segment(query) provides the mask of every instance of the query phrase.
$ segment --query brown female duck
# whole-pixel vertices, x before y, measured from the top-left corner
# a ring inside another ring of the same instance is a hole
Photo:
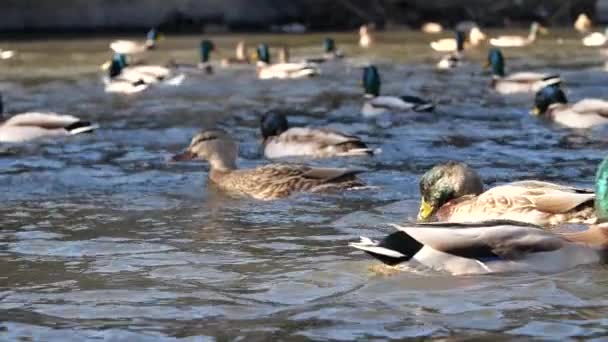
[[[264,200],[270,200],[285,197],[297,192],[330,192],[351,189],[366,185],[355,175],[363,171],[349,169],[327,168],[318,168],[301,165],[283,164],[271,164],[252,169],[237,169],[236,162],[238,151],[238,145],[223,131],[215,129],[202,131],[193,137],[189,146],[185,152],[174,156],[173,160],[206,159],[210,165],[209,180],[225,191]]]

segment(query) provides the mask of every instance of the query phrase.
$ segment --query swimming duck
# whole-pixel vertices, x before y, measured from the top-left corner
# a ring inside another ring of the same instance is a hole
[[[370,65],[363,69],[363,77],[362,81],[365,93],[364,96],[367,100],[362,107],[361,112],[364,117],[374,117],[385,113],[410,111],[421,112],[430,112],[435,108],[432,102],[424,100],[416,96],[406,95],[398,97],[392,96],[380,96],[381,81],[377,66]]]
[[[580,265],[606,262],[608,247],[608,224],[593,226],[584,231],[575,233],[560,233],[544,230],[538,226],[512,221],[491,221],[472,224],[452,223],[438,223],[393,225],[398,231],[389,235],[379,242],[362,236],[360,242],[353,242],[348,245],[365,252],[388,266],[388,271],[398,271],[410,265],[421,266],[437,271],[458,275],[483,274],[513,272],[531,272],[552,273],[567,270]]]
[[[225,131],[215,129],[202,131],[193,137],[189,146],[185,152],[174,156],[173,160],[205,159],[209,162],[210,168],[208,179],[220,188],[230,193],[252,197],[261,200],[271,200],[285,197],[298,192],[324,192],[341,191],[361,187],[365,185],[356,175],[362,171],[349,169],[327,168],[318,168],[301,165],[283,164],[271,164],[252,169],[237,169],[236,162],[238,151],[238,146]]]
[[[430,43],[431,48],[436,51],[441,52],[453,52],[458,50],[458,42],[456,38],[444,38]],[[473,47],[478,46],[482,41],[486,39],[486,35],[476,26],[470,29],[469,35],[468,46]],[[465,43],[463,49],[467,44]]]
[[[490,44],[497,47],[520,47],[530,45],[536,40],[538,32],[543,33],[547,32],[546,28],[542,27],[538,22],[533,22],[530,27],[530,31],[528,37],[513,35],[500,36],[498,37],[490,39]]]
[[[344,53],[336,48],[335,40],[331,38],[327,37],[323,40],[323,48],[324,52],[322,56],[318,57],[308,58],[304,60],[308,63],[323,63],[331,60],[340,59],[344,57]]]
[[[593,209],[595,195],[592,191],[556,184],[534,180],[513,182],[497,186],[484,192],[481,178],[474,170],[464,163],[451,161],[437,165],[423,175],[420,181],[421,204],[418,216],[419,221],[428,221],[435,217],[438,221],[467,223],[494,220],[511,220],[544,226],[565,223],[595,223],[596,219]]]
[[[0,59],[3,60],[9,59],[14,57],[16,53],[12,50],[6,50],[0,49]]]
[[[372,34],[372,26],[370,25],[362,25],[359,30],[359,46],[363,48],[368,48],[373,44],[374,40],[374,38]]]
[[[374,151],[366,146],[359,137],[344,134],[333,130],[298,127],[289,128],[287,118],[283,114],[271,111],[264,114],[261,118],[261,131],[263,138],[264,156],[270,159],[299,156],[307,156],[319,158],[324,157],[373,155]]]
[[[199,46],[200,58],[200,62],[196,64],[178,63],[172,60],[167,64],[169,68],[187,72],[198,72],[202,71],[205,73],[209,74],[213,73],[213,68],[210,62],[210,56],[211,52],[215,50],[215,45],[209,40],[202,40]]]
[[[236,64],[250,64],[250,61],[247,55],[247,47],[245,41],[239,41],[237,44],[235,52],[235,57],[231,58],[226,58],[222,59],[221,64],[225,67]]]
[[[389,235],[379,242],[362,237],[360,242],[350,243],[352,247],[362,250],[389,266],[407,265],[410,261],[438,271],[444,271],[455,275],[529,271],[546,272],[558,272],[580,265],[600,262],[605,263],[608,259],[608,162],[607,158],[599,165],[595,180],[597,197],[594,208],[599,223],[579,232],[562,232],[544,230],[539,226],[513,221],[487,221],[473,224],[453,223],[442,223],[395,225],[398,231]]]
[[[16,143],[29,141],[37,139],[54,137],[69,136],[81,133],[88,133],[98,128],[98,126],[89,122],[80,120],[79,118],[69,115],[62,115],[50,112],[32,112],[17,114],[3,121],[3,106],[2,95],[0,95],[0,125],[0,142],[7,143]]]
[[[505,75],[505,63],[503,53],[497,48],[493,48],[489,50],[487,64],[492,68],[492,78],[491,87],[501,94],[509,94],[525,92],[535,92],[547,85],[558,84],[562,81],[559,75],[552,75],[544,73],[532,72],[519,72],[508,75]]]
[[[437,68],[443,70],[451,69],[459,67],[462,63],[463,54],[464,46],[464,33],[461,31],[456,31],[456,35],[457,49],[453,52],[446,55],[437,63]]]
[[[127,57],[123,54],[119,54],[115,53],[107,68],[108,74],[104,79],[105,87],[105,92],[116,92],[129,94],[140,92],[146,89],[149,85],[161,83],[161,84],[175,86],[181,84],[185,78],[184,74],[173,75],[171,69],[162,66],[152,65],[146,65],[128,66]]]
[[[608,101],[590,98],[582,100],[574,104],[570,105],[565,95],[560,87],[555,85],[551,85],[545,87],[537,92],[534,101],[534,107],[530,114],[545,118],[567,127],[584,129],[598,126],[608,124]]]
[[[421,31],[425,33],[430,33],[432,34],[441,33],[443,29],[442,25],[438,23],[434,22],[430,22],[423,24],[421,28]]]
[[[594,32],[589,34],[582,38],[582,43],[584,46],[593,47],[601,46],[605,45],[606,42],[608,38],[608,28],[606,28],[604,32],[605,33],[599,32]]]
[[[320,71],[318,67],[309,63],[286,63],[270,64],[270,55],[268,47],[266,44],[260,44],[257,49],[258,60],[257,73],[259,79],[294,79],[306,77],[311,77],[320,74]]]
[[[580,33],[584,33],[589,32],[592,26],[592,23],[590,19],[585,13],[580,13],[582,14],[579,14],[574,24],[574,28]]]
[[[125,40],[119,40],[113,41],[110,45],[110,49],[116,53],[127,54],[138,54],[150,50],[154,49],[156,47],[156,43],[159,39],[159,35],[156,29],[152,28],[147,32],[145,43],[140,43],[135,41]]]

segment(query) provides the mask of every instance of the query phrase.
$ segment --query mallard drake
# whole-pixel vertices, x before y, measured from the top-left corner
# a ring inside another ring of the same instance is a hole
[[[456,31],[456,37],[457,47],[456,51],[450,53],[444,56],[436,65],[438,69],[444,70],[451,69],[459,67],[462,63],[463,54],[464,46],[464,33],[461,31]]]
[[[335,40],[331,38],[327,37],[323,41],[323,50],[324,52],[322,56],[318,57],[306,58],[304,62],[311,63],[322,63],[333,60],[344,58],[344,53],[336,48]]]
[[[171,69],[162,66],[154,65],[146,65],[128,66],[127,57],[123,54],[115,54],[107,67],[108,74],[104,79],[105,87],[105,92],[114,92],[130,94],[139,92],[145,90],[149,85],[156,84],[161,84],[175,86],[180,85],[183,81],[186,75],[182,74],[174,75]]]
[[[236,162],[238,151],[238,145],[222,130],[207,130],[199,133],[193,137],[189,146],[185,152],[174,156],[173,160],[206,159],[210,165],[208,180],[227,192],[251,197],[262,200],[271,200],[285,197],[298,192],[328,192],[346,190],[366,186],[356,175],[362,171],[349,169],[327,168],[318,168],[301,165],[283,164],[271,164],[253,169],[237,169]]]
[[[430,45],[433,50],[440,52],[454,52],[458,50],[459,43],[457,38],[444,38],[436,41],[431,42]],[[469,32],[468,44],[463,41],[463,49],[468,46],[474,47],[479,45],[482,41],[486,39],[486,35],[476,26],[471,28]],[[457,30],[461,32],[463,31]]]
[[[69,115],[62,115],[50,112],[32,112],[17,114],[3,121],[3,103],[2,96],[0,93],[0,142],[7,143],[15,143],[24,142],[37,139],[76,135],[77,134],[90,132],[98,128],[98,126],[89,122],[80,120],[79,118]]]
[[[545,118],[567,127],[584,129],[598,126],[608,124],[608,101],[590,98],[584,99],[574,104],[570,105],[565,95],[559,86],[555,85],[551,85],[545,87],[537,92],[534,101],[534,107],[530,114]]]
[[[409,264],[420,265],[436,271],[446,272],[455,275],[535,271],[545,273],[558,272],[573,268],[579,265],[605,262],[608,250],[608,224],[593,226],[584,231],[575,233],[560,233],[544,230],[538,226],[512,221],[490,221],[473,224],[445,223],[394,225],[398,231],[389,235],[380,241],[375,241],[361,236],[361,242],[349,243],[350,246],[364,251],[396,271]]]
[[[471,224],[455,223],[437,223],[394,226],[399,230],[380,241],[375,241],[362,237],[360,242],[349,244],[367,253],[390,266],[415,262],[435,270],[448,272],[457,275],[502,272],[535,271],[540,272],[558,272],[580,265],[608,261],[608,172],[608,157],[599,165],[595,180],[597,197],[593,207],[599,223],[579,232],[559,232],[555,230],[545,230],[543,227],[515,221],[489,221]],[[557,203],[561,202],[561,197],[554,195],[552,201]],[[462,179],[462,174],[456,178]]]
[[[363,68],[363,77],[362,81],[365,93],[364,96],[367,99],[360,112],[366,117],[372,117],[380,115],[384,113],[413,111],[418,112],[430,112],[435,108],[432,102],[424,100],[416,96],[406,95],[398,97],[390,96],[380,96],[381,81],[379,71],[375,66],[371,65]]]
[[[13,58],[15,55],[16,54],[15,51],[11,50],[6,50],[0,49],[0,59],[4,60]]]
[[[117,53],[130,55],[131,54],[138,54],[155,48],[156,44],[159,39],[159,35],[156,29],[152,28],[147,33],[145,42],[143,43],[127,40],[117,40],[110,43],[110,49]]]
[[[513,35],[509,35],[501,36],[494,38],[490,38],[490,44],[497,47],[520,47],[530,45],[536,40],[538,32],[543,33],[547,32],[546,28],[542,27],[538,22],[533,22],[530,27],[530,31],[528,37]]]
[[[580,33],[584,33],[589,32],[592,26],[592,22],[588,16],[584,13],[580,13],[582,14],[579,14],[575,22],[574,23],[574,29]]]
[[[421,31],[425,33],[435,34],[440,33],[443,31],[443,28],[441,24],[434,22],[429,22],[427,23],[426,23],[421,26]]]
[[[210,56],[211,52],[215,50],[215,46],[212,41],[208,40],[202,40],[199,46],[200,60],[201,61],[197,64],[178,63],[172,60],[167,64],[169,68],[187,72],[203,72],[209,74],[213,73],[213,68],[210,62]]]
[[[539,181],[518,181],[494,187],[484,192],[480,176],[471,168],[463,163],[451,161],[437,165],[423,175],[420,181],[421,204],[418,216],[418,221],[427,221],[435,217],[438,221],[466,223],[500,219],[524,222],[544,226],[565,223],[595,223],[596,219],[593,209],[595,195],[592,191],[551,183]]]
[[[344,134],[333,130],[298,127],[289,128],[287,118],[283,114],[272,111],[266,113],[262,116],[260,121],[263,140],[264,152],[265,157],[271,159],[299,156],[307,156],[319,158],[324,157],[373,155],[374,151],[366,146],[359,137]]]
[[[359,46],[363,48],[368,48],[373,44],[375,39],[374,38],[372,33],[373,29],[370,25],[362,25],[359,30]]]
[[[560,76],[543,73],[533,72],[519,72],[508,75],[505,75],[505,62],[502,52],[497,48],[491,48],[488,54],[487,65],[491,67],[492,71],[492,78],[491,87],[501,94],[509,94],[525,92],[535,92],[546,86],[551,85],[559,84],[561,80]]]
[[[594,32],[589,34],[582,38],[582,44],[585,46],[592,47],[596,47],[605,45],[608,38],[608,28],[606,28],[604,32]]]
[[[239,41],[236,46],[235,57],[231,58],[224,58],[221,62],[222,66],[227,67],[236,64],[250,64],[250,60],[247,54],[247,47],[245,41]]]
[[[268,46],[265,44],[260,44],[257,49],[258,60],[257,73],[259,79],[294,79],[319,75],[320,71],[318,67],[310,63],[286,63],[270,64],[270,55]]]

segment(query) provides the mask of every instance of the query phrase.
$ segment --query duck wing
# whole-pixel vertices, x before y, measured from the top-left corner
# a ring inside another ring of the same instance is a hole
[[[75,123],[80,121],[80,119],[74,116],[68,115],[61,115],[53,113],[35,112],[28,113],[18,114],[13,116],[4,122],[3,126],[32,126],[49,129],[64,128]]]

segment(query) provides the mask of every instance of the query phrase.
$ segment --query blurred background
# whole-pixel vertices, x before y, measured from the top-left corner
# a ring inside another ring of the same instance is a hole
[[[0,4],[0,11],[3,15],[0,21],[0,31],[7,33],[21,32],[34,33],[128,30],[135,30],[157,26],[162,30],[176,32],[199,32],[280,31],[292,32],[334,30],[347,30],[372,21],[379,29],[417,28],[426,21],[437,21],[447,27],[464,20],[474,21],[483,27],[497,27],[527,24],[534,19],[548,25],[570,25],[579,13],[586,13],[597,22],[608,21],[608,0],[470,0],[464,1],[442,0],[429,1],[421,0],[293,0],[289,1],[269,0],[172,0],[2,0]]]

